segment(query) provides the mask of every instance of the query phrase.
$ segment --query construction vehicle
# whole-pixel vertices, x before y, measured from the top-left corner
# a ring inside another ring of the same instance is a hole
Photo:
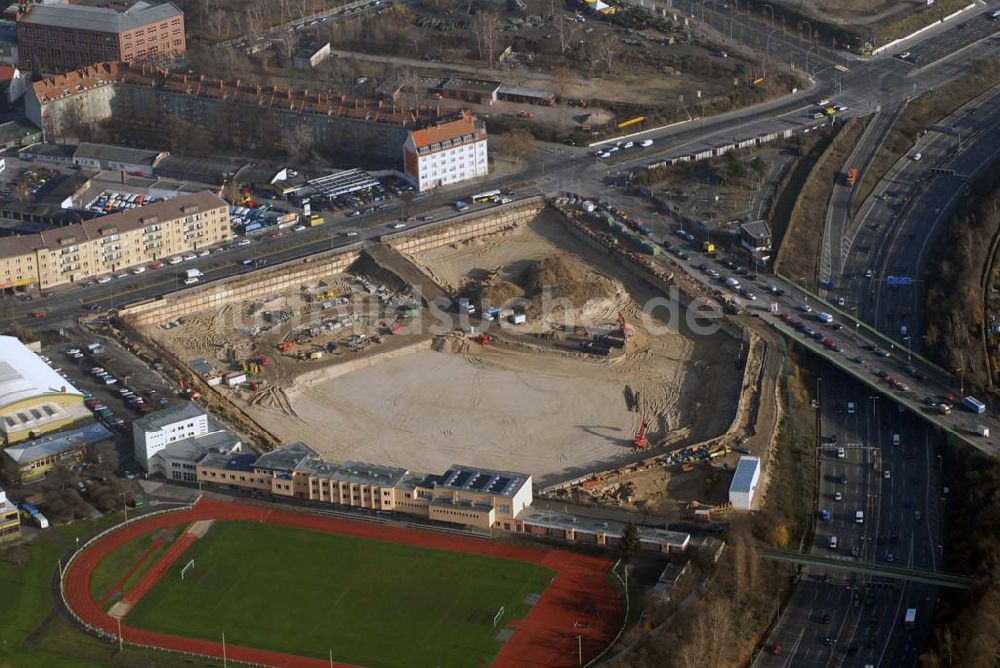
[[[703,251],[708,254],[715,254],[716,250],[715,244],[709,241],[704,241],[702,245]]]
[[[625,317],[623,312],[618,312],[618,320],[619,326],[618,333],[622,336],[627,338],[632,336],[634,332],[632,326],[627,324]]]
[[[643,450],[649,447],[649,443],[647,436],[648,422],[644,419],[641,423],[638,431],[634,439],[634,448],[638,451]]]
[[[481,345],[486,346],[490,345],[492,341],[492,337],[488,334],[484,333],[481,333],[473,337],[473,341]]]
[[[281,352],[287,352],[293,348],[294,344],[290,342],[284,341],[278,343],[276,347]]]

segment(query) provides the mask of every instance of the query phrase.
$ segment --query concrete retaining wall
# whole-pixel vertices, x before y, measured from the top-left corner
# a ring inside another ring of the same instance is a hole
[[[296,378],[297,384],[306,385],[315,382],[323,382],[357,370],[371,367],[384,362],[424,351],[431,350],[433,341],[432,336],[415,343],[399,348],[369,355],[331,365],[302,374]]]
[[[383,236],[380,240],[399,252],[409,254],[422,252],[454,243],[459,243],[474,237],[478,237],[516,228],[529,222],[539,214],[545,206],[544,197],[536,196],[501,205],[494,206],[482,211],[450,219],[409,231]]]
[[[324,278],[345,272],[360,256],[360,245],[353,245],[324,256],[316,257],[307,263],[300,259],[276,265],[270,269],[224,279],[205,285],[171,293],[159,299],[128,306],[119,310],[119,315],[136,326],[162,323],[184,315],[209,309],[217,309],[229,304],[263,297],[305,284],[315,283]]]

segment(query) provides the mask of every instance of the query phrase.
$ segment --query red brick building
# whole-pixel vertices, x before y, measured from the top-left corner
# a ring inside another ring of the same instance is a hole
[[[37,71],[60,72],[78,69],[100,62],[117,61],[132,63],[165,63],[183,56],[187,52],[183,12],[172,3],[152,4],[140,1],[122,13],[107,8],[79,5],[35,5],[17,21],[20,63],[24,67]]]

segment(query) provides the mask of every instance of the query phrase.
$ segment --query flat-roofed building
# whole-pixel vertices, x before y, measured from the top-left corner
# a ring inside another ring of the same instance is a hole
[[[403,148],[405,173],[421,191],[487,176],[488,171],[487,133],[484,123],[471,114],[464,114],[461,118],[410,132]]]
[[[751,510],[760,476],[760,458],[753,456],[740,456],[729,491],[729,500],[734,509]]]
[[[168,154],[163,152],[120,146],[86,143],[81,143],[73,153],[73,164],[87,169],[98,170],[117,170],[140,176],[152,176],[157,163]]]
[[[183,439],[170,443],[149,458],[148,475],[160,474],[168,479],[180,482],[197,483],[196,471],[197,465],[208,453],[226,455],[242,453],[242,444],[240,438],[227,430],[218,430]]]
[[[37,287],[44,289],[121,271],[170,256],[222,243],[232,238],[228,204],[215,194],[205,191],[175,197],[149,205],[33,234],[0,238],[0,287],[11,288]]]
[[[186,41],[183,12],[171,3],[151,4],[140,0],[122,13],[110,8],[76,4],[34,4],[17,22],[19,57],[23,65],[36,71],[67,71],[106,61],[119,61],[129,63],[168,63],[186,54]]]
[[[84,405],[82,393],[56,372],[34,352],[30,350],[16,337],[0,336],[0,431],[4,444],[11,444],[36,438],[44,434],[60,430],[72,425],[93,420],[93,416]]]
[[[136,461],[147,471],[151,471],[151,461],[156,454],[171,444],[183,440],[208,434],[210,430],[208,416],[198,405],[188,401],[173,404],[164,409],[149,414],[133,422],[133,442]]]

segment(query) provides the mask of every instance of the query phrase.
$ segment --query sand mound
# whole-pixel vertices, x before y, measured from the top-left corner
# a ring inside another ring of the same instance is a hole
[[[524,296],[524,290],[516,284],[505,280],[500,280],[494,283],[481,286],[476,292],[475,296],[478,300],[495,305],[503,305],[511,300]]]
[[[517,282],[524,288],[525,295],[534,300],[541,296],[546,289],[553,298],[565,298],[579,304],[589,300],[612,297],[618,292],[614,281],[595,273],[586,271],[568,255],[560,254],[546,257],[531,263]]]

